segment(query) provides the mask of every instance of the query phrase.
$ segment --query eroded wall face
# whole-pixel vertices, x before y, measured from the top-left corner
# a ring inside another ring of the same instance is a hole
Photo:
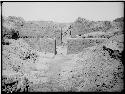
[[[82,51],[83,51],[84,48],[91,47],[102,43],[106,40],[104,38],[100,38],[94,39],[90,38],[86,38],[82,39],[84,38],[78,38],[80,39],[76,38],[72,39],[73,38],[67,40],[67,54],[76,54]]]
[[[55,44],[56,46],[55,41],[54,39],[46,38],[22,38],[34,49],[36,49],[40,51],[40,52],[53,53],[54,55],[55,51]]]
[[[21,37],[34,49],[39,49],[38,44],[37,46],[38,39],[34,37]]]
[[[39,50],[40,52],[44,52],[55,53],[55,40],[51,39],[44,38],[40,38],[37,44],[39,46]]]

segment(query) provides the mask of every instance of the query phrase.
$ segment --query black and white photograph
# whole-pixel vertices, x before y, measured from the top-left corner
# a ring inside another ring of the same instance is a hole
[[[1,2],[1,72],[1,90],[3,93],[26,92],[122,92],[124,89],[124,66],[123,62],[124,42],[124,2],[65,2],[30,2]]]

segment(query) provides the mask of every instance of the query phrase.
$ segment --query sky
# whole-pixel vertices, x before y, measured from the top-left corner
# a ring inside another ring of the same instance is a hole
[[[108,21],[114,20],[114,19],[119,17],[123,17],[123,11],[124,7],[123,3],[119,2],[4,2],[2,5],[2,15],[7,17],[8,16],[16,16],[23,17],[25,21],[38,20],[48,21],[63,22],[71,22],[75,21],[78,17],[81,17],[90,20],[97,21],[110,20]]]

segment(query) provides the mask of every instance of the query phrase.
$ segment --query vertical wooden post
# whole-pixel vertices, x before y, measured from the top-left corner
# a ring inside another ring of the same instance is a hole
[[[61,28],[61,46],[62,44],[62,26]]]
[[[55,43],[54,47],[55,45],[54,50],[54,54],[56,55],[57,54],[56,47],[56,38],[54,38],[54,43]]]
[[[72,37],[71,33],[71,29],[69,33],[70,35],[68,36]]]

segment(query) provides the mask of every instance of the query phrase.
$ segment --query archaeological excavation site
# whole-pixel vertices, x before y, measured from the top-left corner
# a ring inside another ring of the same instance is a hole
[[[12,16],[4,17],[3,15],[2,19],[2,34],[1,32],[2,40],[2,80],[1,86],[2,92],[10,93],[15,92],[119,92],[123,91],[124,87],[124,79],[123,81],[124,73],[123,75],[124,69],[123,62],[122,58],[124,49],[124,17],[114,19],[113,21],[93,21],[80,17],[76,18],[73,22],[69,23],[60,23],[52,21],[27,21],[23,19],[23,17]]]

